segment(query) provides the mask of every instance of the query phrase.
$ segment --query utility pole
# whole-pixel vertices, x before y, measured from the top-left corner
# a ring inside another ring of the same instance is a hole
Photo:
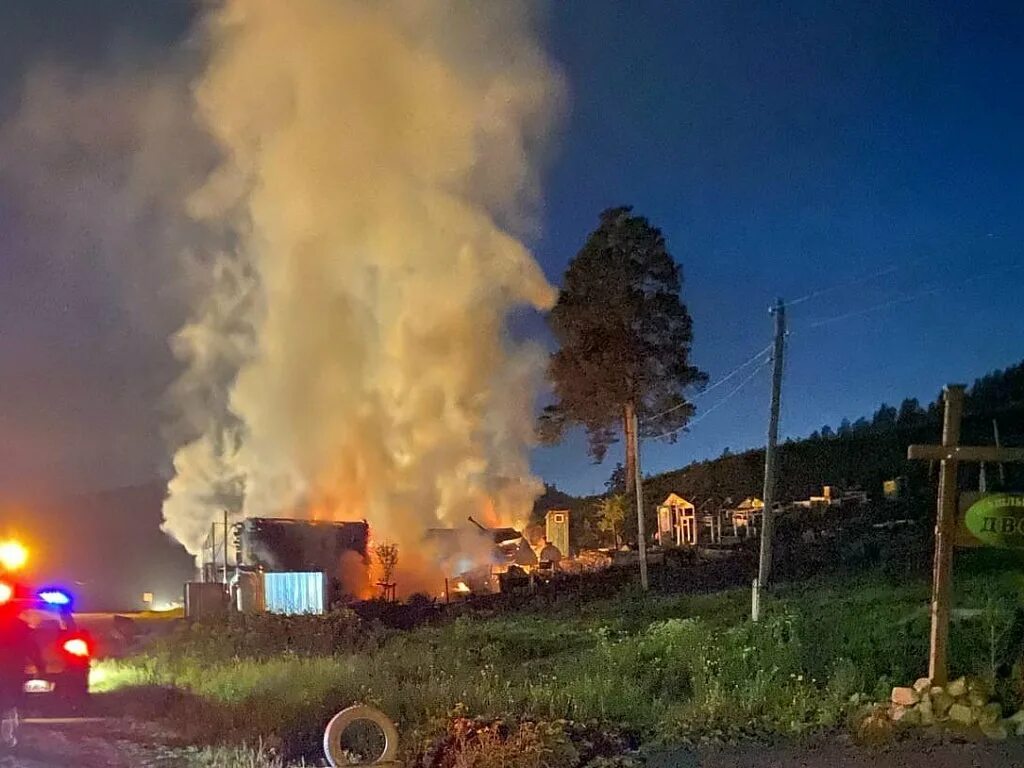
[[[758,576],[753,588],[752,607],[752,621],[758,621],[760,616],[760,599],[770,580],[772,561],[772,540],[774,529],[773,511],[777,463],[776,457],[780,411],[780,403],[784,356],[784,342],[786,330],[785,315],[785,305],[780,297],[770,311],[775,317],[775,332],[773,358],[772,390],[769,425],[765,459],[765,470],[763,490],[763,499],[764,503]]]
[[[637,512],[640,574],[642,589],[646,592],[649,587],[646,553],[646,544],[645,523],[643,507],[643,501],[642,478],[640,466],[638,421],[636,413],[632,406],[630,406],[631,428],[633,444],[635,493]]]
[[[223,574],[223,580],[225,585],[227,585],[229,581],[228,576],[228,510],[225,508],[223,512],[223,522],[224,528],[223,539],[223,555],[224,559]]]
[[[203,581],[216,582],[216,554],[217,550],[216,545],[216,522],[211,522],[209,543],[210,541],[210,554],[209,569],[207,569],[206,563],[203,563]]]
[[[1005,465],[999,462],[998,467],[999,474],[1000,490],[1005,489],[1006,480],[1005,473]],[[997,420],[993,419],[993,427],[994,443],[997,448],[1001,448],[999,429]]]

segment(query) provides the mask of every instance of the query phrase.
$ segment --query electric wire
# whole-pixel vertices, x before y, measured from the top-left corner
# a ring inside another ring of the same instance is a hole
[[[885,269],[867,276],[835,285],[822,289],[815,290],[798,298],[784,302],[784,307],[789,308],[795,306],[833,292],[850,288],[869,282],[889,274],[895,273],[901,267],[897,266],[890,266]]]
[[[771,343],[739,365],[723,377],[688,400],[644,419],[648,423],[683,407],[702,397],[733,378],[742,370],[767,355],[740,383],[730,390],[717,402],[695,418],[683,425],[656,435],[651,439],[661,439],[695,426],[729,401],[752,380],[764,368],[771,362]],[[983,273],[952,283],[935,284],[880,303],[830,317],[823,318],[795,330],[812,330],[845,320],[870,314],[925,297],[979,282],[1005,273],[1024,269],[1024,262]],[[906,265],[893,265],[870,275],[812,292],[784,304],[787,308],[835,291],[864,283],[895,272]],[[794,333],[794,328],[786,332],[787,337]]]
[[[1012,271],[1024,268],[1024,262],[970,277],[953,284],[945,283],[935,284],[913,292],[883,302],[830,317],[820,319],[804,326],[804,330],[811,330],[844,320],[869,314],[925,297],[961,287]]]
[[[834,292],[858,286],[904,269],[909,269],[929,260],[930,256],[923,256],[901,264],[892,264],[880,270],[861,277],[855,278],[835,284],[826,288],[816,289],[804,295],[792,300],[784,302],[784,306],[788,308]]]
[[[703,420],[713,413],[726,403],[742,389],[762,370],[768,366],[771,361],[769,358],[753,369],[750,374],[746,377],[736,386],[728,392],[717,402],[688,423],[674,429],[668,430],[649,439],[660,439],[674,434],[697,425]]]
[[[653,421],[688,405],[694,401],[706,395],[731,379],[746,367],[755,362],[765,354],[770,352],[773,344],[769,344],[739,365],[723,377],[704,389],[696,393],[690,398],[681,403],[655,414],[648,416],[643,419],[644,423]]]

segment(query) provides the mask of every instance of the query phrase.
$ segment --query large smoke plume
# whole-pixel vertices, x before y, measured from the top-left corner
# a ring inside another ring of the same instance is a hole
[[[174,392],[193,436],[178,449],[164,512],[166,529],[196,554],[211,523],[227,508],[235,514],[370,520],[375,537],[414,547],[427,527],[465,525],[468,514],[496,522],[522,522],[538,489],[526,461],[532,438],[532,408],[543,357],[539,349],[511,342],[505,327],[516,307],[548,307],[554,291],[515,234],[528,231],[538,196],[536,157],[558,102],[559,80],[531,35],[529,15],[514,3],[323,0],[229,0],[206,21],[209,63],[196,88],[197,112],[223,151],[223,161],[190,203],[195,216],[219,232],[223,250],[207,262],[208,291],[195,302],[191,320],[172,341],[186,369]]]

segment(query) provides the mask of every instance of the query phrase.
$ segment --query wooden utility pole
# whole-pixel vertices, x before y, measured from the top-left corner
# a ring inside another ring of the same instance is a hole
[[[997,448],[1001,448],[999,429],[997,420],[994,418],[992,422],[993,426],[994,443]],[[1004,464],[1000,462],[998,465],[1000,485],[1000,489],[1005,488],[1006,481]]]
[[[763,492],[764,501],[759,566],[757,580],[754,585],[754,594],[752,602],[752,620],[759,621],[760,605],[760,595],[769,585],[772,563],[772,541],[774,529],[773,507],[776,481],[777,459],[776,455],[777,449],[781,391],[784,357],[784,343],[786,330],[785,315],[785,305],[780,297],[771,311],[775,318],[775,334],[773,354],[773,365],[772,388],[769,425],[765,459],[765,470]]]
[[[215,582],[217,573],[216,562],[217,545],[216,544],[216,522],[211,522],[210,535],[210,558],[208,571],[205,563],[203,563],[203,581]]]
[[[223,555],[224,559],[223,572],[223,581],[226,586],[229,582],[228,573],[228,510],[225,508],[223,512],[224,537],[223,546]]]
[[[633,407],[629,406],[631,421],[631,429],[633,444],[635,493],[637,512],[640,576],[642,588],[645,592],[649,589],[646,549],[646,540],[643,501],[642,479],[640,465],[639,440],[638,419]]]

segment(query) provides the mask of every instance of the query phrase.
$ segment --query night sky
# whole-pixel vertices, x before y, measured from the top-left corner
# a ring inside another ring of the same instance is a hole
[[[768,306],[777,295],[790,300],[825,291],[793,307],[781,430],[795,437],[913,395],[930,401],[947,381],[964,381],[1024,358],[1024,315],[1021,311],[1024,102],[1024,7],[1017,3],[907,2],[672,3],[562,0],[550,4],[543,33],[549,53],[563,67],[571,96],[546,175],[542,232],[531,247],[556,284],[603,208],[629,203],[662,228],[685,276],[684,295],[695,322],[694,359],[715,381],[770,342]],[[167,467],[164,393],[177,372],[165,338],[181,321],[184,303],[165,275],[187,234],[184,224],[159,220],[160,200],[191,188],[203,167],[173,109],[187,82],[189,4],[167,0],[104,2],[100,0],[11,0],[0,5],[0,270],[0,486],[10,492],[99,488],[151,479]],[[762,443],[767,421],[768,372],[764,370],[675,444],[644,444],[645,471],[656,471]],[[560,447],[535,451],[534,468],[546,480],[574,492],[598,491],[617,460],[615,448],[603,466],[592,466],[579,435]],[[134,147],[120,128],[140,120],[162,152],[184,154],[176,176],[155,180],[124,160]],[[165,100],[133,111],[131,96],[166,68],[179,74],[164,86]],[[698,400],[698,415],[729,394],[742,375]],[[61,126],[71,115],[80,133],[68,147]],[[85,162],[74,142],[109,150]],[[92,221],[104,221],[103,238],[91,233]]]

